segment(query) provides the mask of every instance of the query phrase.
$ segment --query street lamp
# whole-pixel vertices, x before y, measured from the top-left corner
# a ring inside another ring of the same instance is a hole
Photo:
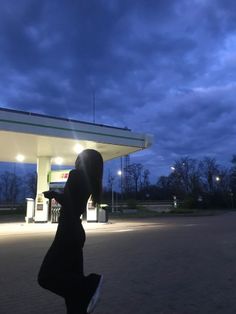
[[[216,176],[215,179],[218,183],[220,181],[220,177],[218,176]]]
[[[118,203],[118,192],[114,193],[115,192],[114,190],[114,186],[115,176],[110,175],[111,190],[112,196],[112,212],[113,212],[117,209]],[[120,176],[121,192],[122,195],[122,171],[120,170],[118,170],[117,173],[118,176]]]
[[[112,212],[116,211],[114,209],[114,191],[113,184],[114,186],[113,182],[114,184],[114,178],[115,180],[114,176],[111,176],[110,181],[111,179],[111,189],[112,199],[112,203],[111,208],[112,206]]]
[[[123,198],[123,190],[122,177],[123,173],[122,170],[118,170],[117,173],[117,174],[120,178],[120,187],[121,197],[121,201]]]

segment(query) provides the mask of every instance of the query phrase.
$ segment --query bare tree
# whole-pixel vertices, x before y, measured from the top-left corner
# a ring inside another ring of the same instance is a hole
[[[213,158],[205,157],[199,164],[199,169],[201,176],[202,183],[204,187],[204,190],[208,192],[213,192],[214,190],[217,186],[217,177],[219,176],[220,172],[220,168],[215,159]]]
[[[235,168],[236,168],[236,155],[235,153],[232,157],[231,163],[232,163]]]
[[[231,159],[232,166],[230,170],[230,190],[231,196],[232,198],[236,196],[236,155],[233,155],[232,160]]]
[[[184,157],[186,158],[181,158],[180,160],[176,161],[173,168],[174,170],[172,174],[172,184],[177,185],[179,190],[181,190],[186,194],[192,193],[198,190],[200,184],[199,183],[199,179],[198,164],[196,160],[188,157]]]
[[[230,184],[231,183],[230,176],[230,170],[229,170],[225,168],[221,167],[221,169],[219,171],[219,177],[218,175],[219,181],[216,181],[216,190],[220,191],[224,193],[229,193],[231,189]]]
[[[140,183],[142,171],[143,169],[143,165],[139,163],[133,163],[129,165],[128,166],[126,170],[126,171],[128,175],[132,181],[134,187],[135,195],[137,195],[139,183]]]
[[[142,177],[142,188],[147,189],[148,189],[148,188],[150,185],[150,181],[149,177],[150,175],[150,171],[147,169],[146,168],[143,172]]]
[[[158,180],[156,185],[157,187],[157,198],[158,196],[162,199],[168,199],[173,197],[173,195],[180,195],[180,193],[176,193],[176,186],[178,185],[173,184],[173,179],[172,181],[173,175],[172,173],[171,175],[167,176],[161,176]]]
[[[2,201],[6,203],[15,203],[20,192],[21,183],[22,183],[20,178],[15,174],[8,171],[5,171],[0,177],[1,191]]]
[[[32,172],[27,174],[26,183],[27,193],[29,193],[29,195],[33,198],[37,197],[36,196],[37,188],[37,174],[36,172]]]
[[[112,191],[114,183],[115,177],[115,176],[111,174],[111,173],[109,168],[108,174],[107,181],[108,190],[111,191]]]

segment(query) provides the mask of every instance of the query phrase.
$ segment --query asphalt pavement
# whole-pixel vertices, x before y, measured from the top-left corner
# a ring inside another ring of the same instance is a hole
[[[236,313],[236,213],[231,212],[221,215],[197,217],[166,217],[132,220],[112,221],[107,224],[97,224],[85,223],[87,238],[84,251],[85,259],[85,273],[96,272],[104,274],[104,284],[100,303],[96,309],[95,314],[193,314],[215,314],[219,313],[226,314]],[[56,228],[56,224],[27,224],[19,222],[0,224],[0,314],[55,314],[62,314],[66,313],[63,299],[39,287],[36,280],[38,270],[42,260],[53,238]]]

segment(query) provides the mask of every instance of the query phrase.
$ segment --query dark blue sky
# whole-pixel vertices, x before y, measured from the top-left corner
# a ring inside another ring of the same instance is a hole
[[[49,0],[1,1],[0,20],[0,106],[88,121],[92,121],[92,95],[94,89],[96,97],[96,122],[130,128],[134,131],[154,134],[154,143],[151,149],[132,156],[132,162],[141,162],[157,176],[168,173],[171,165],[178,158],[188,156],[195,158],[206,156],[215,157],[219,163],[227,164],[235,152],[236,118],[236,2],[232,0],[147,0],[75,0]]]

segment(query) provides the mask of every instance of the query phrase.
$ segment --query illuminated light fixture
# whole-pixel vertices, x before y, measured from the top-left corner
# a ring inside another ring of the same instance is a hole
[[[74,147],[74,151],[78,154],[82,152],[84,149],[84,147],[80,144],[76,144]]]
[[[172,171],[175,171],[175,167],[173,166],[170,167]]]
[[[220,177],[218,176],[216,176],[215,179],[216,181],[220,181]]]
[[[117,173],[120,177],[122,175],[122,171],[120,170],[118,170]]]
[[[61,165],[63,162],[63,158],[61,157],[57,157],[54,159],[56,164],[59,165]]]
[[[19,154],[16,156],[16,160],[19,162],[23,162],[25,160],[25,156],[21,154]]]

